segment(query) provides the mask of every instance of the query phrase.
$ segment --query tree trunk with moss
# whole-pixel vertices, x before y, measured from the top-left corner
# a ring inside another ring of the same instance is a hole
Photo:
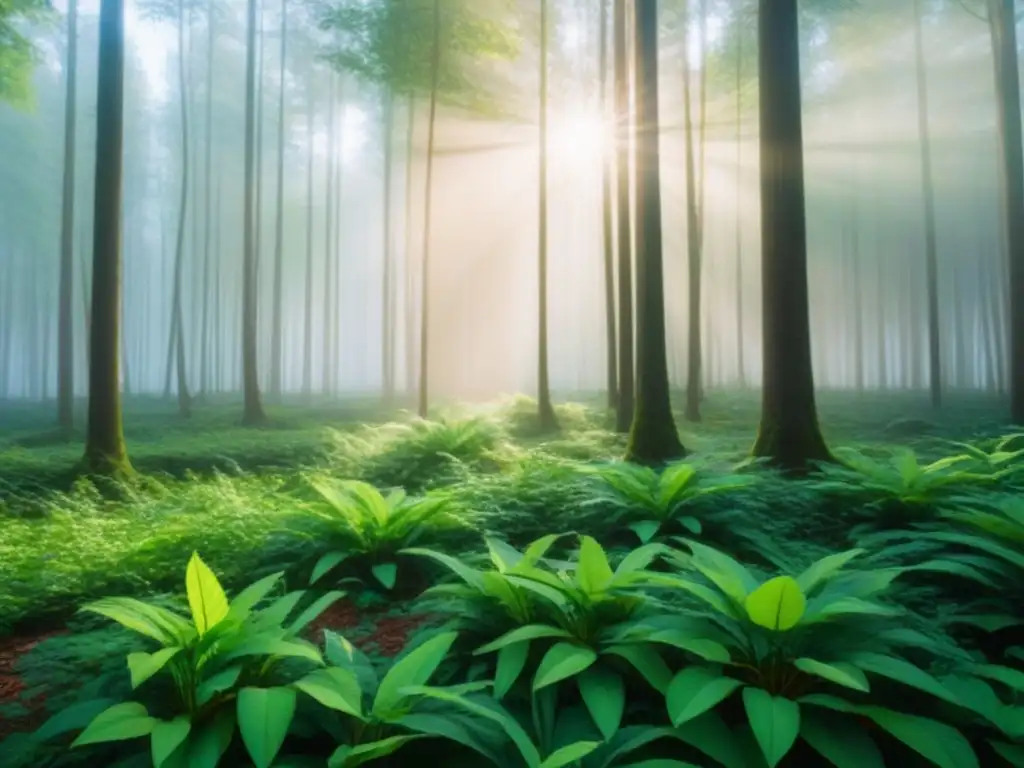
[[[119,384],[119,328],[121,277],[121,192],[123,155],[124,8],[122,0],[102,0],[100,9],[93,254],[92,307],[90,346],[88,419],[83,469],[90,474],[120,474],[131,471],[124,439]]]
[[[1010,416],[1014,424],[1024,424],[1024,150],[1022,146],[1021,104],[1014,2],[1010,0],[988,0],[988,13],[993,50],[998,109],[1000,152],[1002,163],[1003,200],[1009,270],[1009,360]]]
[[[613,237],[612,172],[612,149],[605,140],[601,143],[601,203],[606,331],[606,370],[607,404],[610,409],[616,409],[618,401],[617,340],[615,290],[615,245]],[[609,6],[607,0],[600,1],[599,47],[599,71],[600,111],[603,129],[607,125],[608,109],[607,98]]]
[[[73,429],[74,373],[73,284],[74,276],[74,201],[76,156],[75,149],[77,82],[77,0],[68,0],[68,38],[66,80],[61,228],[61,244],[59,282],[58,353],[58,426],[69,433]]]
[[[242,321],[242,370],[244,403],[243,424],[256,425],[266,421],[260,394],[257,363],[257,274],[256,269],[254,191],[255,152],[256,48],[256,0],[248,0],[247,20],[246,71],[246,103],[245,114],[243,240]]]
[[[675,424],[671,408],[666,349],[660,177],[657,32],[658,28],[657,0],[638,0],[636,4],[636,64],[637,78],[635,118],[638,131],[636,196],[638,231],[637,266],[637,381],[635,410],[625,460],[646,464],[659,464],[685,455]]]
[[[628,434],[633,419],[635,383],[633,295],[633,232],[631,219],[629,181],[629,75],[627,51],[627,0],[614,0],[613,42],[614,68],[614,106],[616,118],[615,145],[615,169],[617,233],[618,303],[618,394],[616,420],[616,431]]]
[[[798,12],[797,0],[760,0],[758,27],[759,33],[762,279],[763,373],[761,422],[752,453],[788,470],[802,470],[812,461],[830,459],[817,419],[811,354],[800,81]]]
[[[540,430],[547,432],[558,430],[558,424],[551,397],[549,374],[548,316],[548,174],[548,129],[547,125],[548,109],[548,0],[541,0],[540,19],[540,49],[539,138],[538,161],[538,377],[538,416]]]

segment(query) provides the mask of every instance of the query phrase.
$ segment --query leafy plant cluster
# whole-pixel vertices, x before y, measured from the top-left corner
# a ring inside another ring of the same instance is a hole
[[[412,546],[394,554],[439,566],[453,578],[429,589],[420,600],[450,620],[384,670],[376,667],[343,636],[327,630],[317,645],[299,636],[342,592],[283,591],[281,574],[266,575],[229,599],[216,576],[194,553],[185,572],[187,614],[154,602],[105,597],[81,610],[113,620],[143,637],[150,648],[127,653],[131,695],[111,698],[98,691],[54,716],[26,744],[108,765],[199,766],[384,765],[414,740],[449,764],[532,768],[723,765],[728,768],[829,763],[844,768],[892,765],[914,759],[945,768],[1024,763],[1024,674],[1003,661],[983,660],[960,649],[947,635],[910,629],[897,585],[916,572],[909,566],[874,567],[871,553],[859,548],[830,554],[795,572],[761,572],[694,538],[669,536],[612,556],[592,536],[545,535],[519,550],[496,536],[485,538],[486,552],[475,559]],[[409,502],[348,488],[369,519]]]

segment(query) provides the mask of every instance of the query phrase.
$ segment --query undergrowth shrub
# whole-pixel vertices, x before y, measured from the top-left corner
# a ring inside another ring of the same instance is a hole
[[[1006,471],[980,466],[964,453],[944,457],[928,463],[922,463],[911,449],[897,448],[880,458],[871,458],[861,451],[839,448],[832,452],[839,462],[819,464],[819,475],[807,481],[810,488],[820,493],[853,503],[845,519],[853,539],[869,530],[896,528],[931,519],[941,510],[973,496],[992,490]]]
[[[472,417],[437,421],[414,419],[408,422],[361,428],[352,432],[332,432],[334,444],[328,466],[336,474],[346,479],[358,479],[380,488],[402,488],[411,494],[456,482],[475,472],[492,472],[500,468],[502,452],[508,450],[505,435],[499,424],[485,417]]]
[[[444,496],[409,497],[400,488],[385,495],[371,485],[359,481],[333,482],[322,479],[315,479],[311,482],[323,501],[319,504],[306,505],[302,513],[313,515],[325,525],[318,535],[325,536],[330,550],[321,556],[313,566],[309,581],[310,585],[321,581],[326,575],[342,571],[357,578],[370,577],[386,590],[392,590],[399,580],[400,551],[418,543],[436,543],[448,534],[448,544],[452,543],[452,534],[470,531],[468,516],[460,517],[452,514],[450,500]]]
[[[190,617],[132,598],[107,598],[85,605],[82,610],[108,618],[158,644],[157,651],[128,653],[127,662],[133,692],[155,677],[166,683],[163,689],[147,687],[153,698],[117,702],[107,699],[77,704],[52,718],[35,734],[38,740],[52,739],[84,727],[72,743],[71,748],[148,738],[153,765],[168,768],[215,768],[228,751],[237,728],[249,756],[257,766],[270,766],[283,744],[295,705],[295,691],[287,686],[289,675],[284,660],[295,660],[308,666],[323,665],[319,649],[298,637],[298,633],[343,593],[326,593],[293,617],[305,594],[293,591],[260,608],[256,608],[277,586],[281,573],[265,577],[243,590],[230,602],[214,573],[194,552],[186,568],[185,583]]]

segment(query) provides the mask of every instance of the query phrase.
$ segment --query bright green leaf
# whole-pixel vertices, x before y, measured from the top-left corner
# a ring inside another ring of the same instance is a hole
[[[592,665],[597,660],[597,654],[589,648],[566,642],[559,642],[549,649],[539,665],[534,678],[533,687],[534,692],[578,674]]]
[[[97,715],[80,735],[72,742],[72,747],[108,742],[128,740],[150,735],[159,721],[151,717],[143,705],[136,702],[125,702],[114,705]]]
[[[151,752],[154,768],[160,768],[171,755],[187,738],[191,730],[192,724],[186,716],[179,716],[170,721],[158,721],[151,732]]]
[[[186,569],[186,592],[196,631],[202,636],[228,615],[229,605],[226,595],[214,573],[194,551]]]
[[[576,677],[582,699],[592,719],[605,740],[610,740],[619,729],[625,708],[625,685],[622,677],[618,674],[595,664]]]
[[[759,688],[748,687],[743,690],[743,700],[748,720],[755,738],[770,768],[774,768],[791,750],[798,736],[800,728],[800,709],[797,703],[781,697],[776,697]]]
[[[806,608],[806,600],[796,580],[788,576],[779,576],[767,581],[747,596],[745,603],[746,612],[753,623],[774,631],[786,631],[796,626],[803,616]]]
[[[280,687],[270,688],[260,688],[246,687],[239,691],[237,701],[237,713],[238,727],[249,755],[257,768],[270,768],[283,744],[294,717],[296,705],[296,693],[293,689]]]
[[[729,677],[723,676],[703,668],[694,666],[685,668],[674,677],[667,690],[666,703],[671,722],[677,727],[712,709],[729,696],[733,691],[742,686],[741,682]]]

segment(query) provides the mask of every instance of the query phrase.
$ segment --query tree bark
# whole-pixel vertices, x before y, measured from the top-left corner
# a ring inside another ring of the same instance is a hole
[[[89,354],[89,403],[83,469],[90,474],[118,475],[131,471],[124,439],[119,386],[119,321],[121,278],[121,191],[123,156],[124,9],[123,0],[101,0],[99,25],[99,58],[97,80],[96,166],[94,200],[92,308]]]
[[[395,96],[389,89],[384,96],[384,157],[383,180],[383,229],[381,339],[381,363],[382,389],[384,405],[390,407],[394,399],[394,369],[395,355],[393,289],[393,274],[392,269],[393,259],[392,204],[394,152],[394,130]]]
[[[429,292],[430,242],[432,211],[433,166],[435,142],[437,105],[440,80],[441,50],[441,0],[434,0],[432,62],[432,77],[428,124],[428,134],[425,179],[424,224],[422,247],[421,280],[418,403],[418,415],[422,418],[427,418],[429,407],[428,370],[429,358],[428,354],[429,324]]]
[[[630,133],[629,74],[627,50],[627,0],[614,0],[613,32],[616,128],[616,154],[615,158],[618,268],[618,395],[616,428],[619,433],[629,433],[634,415],[635,383],[633,296],[633,236],[630,205],[629,173],[630,161]]]
[[[702,214],[699,208],[694,150],[690,53],[688,41],[689,27],[689,16],[686,12],[683,23],[682,48],[684,91],[684,128],[687,240],[688,294],[687,375],[685,417],[690,422],[700,422],[701,367],[702,363],[701,334],[702,308],[702,241],[700,229],[700,218]]]
[[[914,0],[914,23],[915,59],[921,170],[922,176],[922,191],[924,210],[929,359],[929,386],[932,407],[940,407],[942,402],[942,372],[937,255],[936,222],[930,144],[928,87],[923,38],[923,28],[921,0]]]
[[[76,155],[77,50],[77,0],[68,0],[68,35],[64,134],[64,154],[62,188],[61,243],[59,289],[58,348],[58,426],[63,430],[71,432],[74,422],[74,335],[73,312],[74,250],[74,218]]]
[[[287,0],[281,0],[281,39],[280,44],[278,126],[275,229],[275,243],[273,289],[273,309],[271,335],[270,389],[272,397],[279,401],[282,393],[283,317],[283,269],[284,181],[285,89],[287,38]]]
[[[744,296],[742,250],[742,221],[743,207],[741,202],[742,182],[742,66],[743,62],[742,29],[737,32],[738,43],[736,61],[736,193],[735,249],[736,317],[737,372],[739,387],[745,389],[747,385],[745,361],[744,311]]]
[[[637,0],[635,37],[637,82],[635,120],[638,132],[637,159],[637,219],[638,225],[637,292],[638,327],[636,404],[625,459],[644,464],[659,464],[685,455],[675,424],[671,408],[666,351],[660,179],[658,77],[658,25],[657,0]]]
[[[615,285],[615,255],[613,202],[612,197],[613,151],[602,131],[601,184],[602,228],[606,329],[606,383],[609,409],[616,409],[618,401],[618,378]],[[602,128],[606,127],[608,115],[608,26],[609,6],[607,0],[600,0],[599,85]]]
[[[811,351],[804,186],[798,15],[797,0],[759,0],[758,38],[759,42],[760,114],[763,368],[762,415],[752,455],[764,458],[786,470],[797,471],[805,469],[811,461],[830,459],[817,419]]]
[[[257,360],[257,308],[256,257],[254,244],[255,226],[254,195],[256,71],[255,61],[256,45],[256,0],[248,0],[247,18],[246,71],[246,88],[243,211],[242,322],[242,371],[244,402],[243,423],[247,425],[257,425],[265,421],[259,387]]]
[[[559,428],[551,397],[549,375],[548,330],[548,196],[547,192],[548,138],[548,0],[540,0],[540,35],[540,64],[538,182],[538,331],[538,415],[540,431],[549,432]]]
[[[307,401],[312,394],[313,292],[314,251],[313,244],[314,202],[314,161],[313,142],[315,113],[313,84],[313,69],[311,65],[307,76],[308,120],[307,186],[306,193],[306,264],[305,287],[303,369],[302,392]]]
[[[1010,0],[988,0],[988,13],[995,66],[1003,192],[1004,224],[1009,268],[1009,361],[1010,417],[1014,424],[1024,424],[1024,150],[1022,142],[1021,104],[1014,1]]]
[[[184,253],[184,243],[188,197],[190,151],[189,147],[188,98],[186,75],[185,26],[184,0],[178,0],[178,73],[180,97],[181,135],[181,183],[175,252],[173,291],[173,324],[176,329],[175,343],[177,398],[180,415],[187,418],[191,415],[191,399],[188,387],[182,305]]]

